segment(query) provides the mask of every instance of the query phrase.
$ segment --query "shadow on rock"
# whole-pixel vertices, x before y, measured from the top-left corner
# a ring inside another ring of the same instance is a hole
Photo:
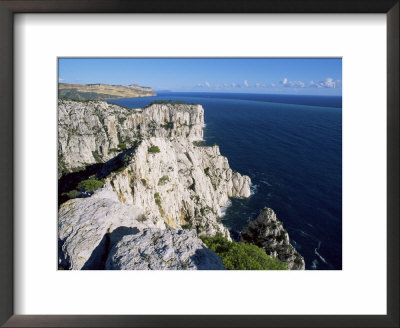
[[[99,163],[86,166],[84,170],[77,172],[70,173],[62,176],[58,181],[58,204],[59,206],[63,203],[70,199],[62,194],[75,189],[80,182],[89,178],[93,176],[97,179],[102,179],[108,176],[112,172],[122,168],[126,163],[129,158],[135,151],[135,146],[120,153],[116,156],[104,163]]]
[[[71,264],[70,263],[70,256],[63,252],[62,247],[65,241],[65,239],[63,240],[59,239],[58,242],[58,269],[61,270],[69,270]]]
[[[87,261],[82,268],[82,270],[104,270],[106,261],[110,250],[112,246],[119,242],[125,235],[133,235],[138,233],[140,231],[136,228],[120,227],[109,233],[105,234],[101,241],[92,253],[90,257]]]
[[[198,270],[225,270],[225,268],[221,259],[218,255],[207,248],[203,248],[201,249],[197,249],[194,255],[192,255],[191,259],[195,264]]]

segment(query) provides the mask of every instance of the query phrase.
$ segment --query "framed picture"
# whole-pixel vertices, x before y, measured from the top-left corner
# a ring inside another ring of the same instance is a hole
[[[187,4],[181,1],[95,1],[88,3],[64,1],[1,1],[1,106],[3,116],[0,141],[5,154],[1,158],[1,323],[5,326],[260,326],[273,327],[322,326],[398,327],[399,189],[399,58],[399,1],[311,1],[306,3],[294,1],[273,1]]]

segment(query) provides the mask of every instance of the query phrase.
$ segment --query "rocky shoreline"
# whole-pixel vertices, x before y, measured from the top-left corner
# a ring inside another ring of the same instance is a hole
[[[269,208],[264,208],[255,220],[250,221],[241,233],[241,240],[245,242],[254,244],[262,248],[271,257],[276,258],[287,264],[290,270],[305,270],[305,263],[304,259],[290,243],[288,233],[284,228],[282,222],[278,220],[274,211]]]
[[[82,102],[59,100],[59,136],[58,140],[59,170],[59,193],[66,198],[60,198],[58,221],[59,241],[59,268],[66,269],[204,269],[212,270],[224,268],[220,258],[205,246],[199,236],[214,236],[219,234],[230,240],[228,229],[220,223],[221,207],[226,206],[230,197],[246,198],[250,196],[251,181],[249,177],[233,171],[229,166],[228,159],[220,154],[219,146],[203,146],[204,110],[202,106],[177,103],[155,103],[141,109],[129,109],[99,101],[88,101]],[[290,269],[304,269],[304,258],[300,266],[298,254],[290,244],[287,230],[271,229],[272,223],[277,221],[271,213],[251,222],[242,235],[242,239],[263,248],[267,254],[287,263]],[[255,227],[266,223],[269,228],[259,235],[254,232]],[[283,238],[283,240],[275,243],[269,239]]]

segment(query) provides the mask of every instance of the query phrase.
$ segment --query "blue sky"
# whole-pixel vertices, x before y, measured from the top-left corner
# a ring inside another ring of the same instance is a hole
[[[165,90],[191,92],[243,92],[248,93],[291,94],[342,95],[342,60],[337,58],[243,58],[192,58],[176,58],[172,59],[142,58],[59,58],[59,82],[84,84],[93,83],[99,83],[125,85],[134,84],[151,87],[155,90]]]

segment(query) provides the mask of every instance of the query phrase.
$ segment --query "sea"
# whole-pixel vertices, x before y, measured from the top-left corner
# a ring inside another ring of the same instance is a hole
[[[155,100],[170,100],[201,104],[205,111],[205,124],[204,137],[207,145],[218,144],[222,155],[226,156],[232,169],[250,177],[252,181],[251,196],[247,199],[231,199],[229,205],[223,209],[224,215],[221,220],[228,228],[233,239],[239,240],[240,232],[248,222],[256,217],[264,207],[272,208],[289,233],[291,243],[305,258],[306,270],[342,270],[342,98],[337,96],[269,95],[265,94],[164,92],[152,97],[116,99],[107,101],[130,108],[143,107]]]

